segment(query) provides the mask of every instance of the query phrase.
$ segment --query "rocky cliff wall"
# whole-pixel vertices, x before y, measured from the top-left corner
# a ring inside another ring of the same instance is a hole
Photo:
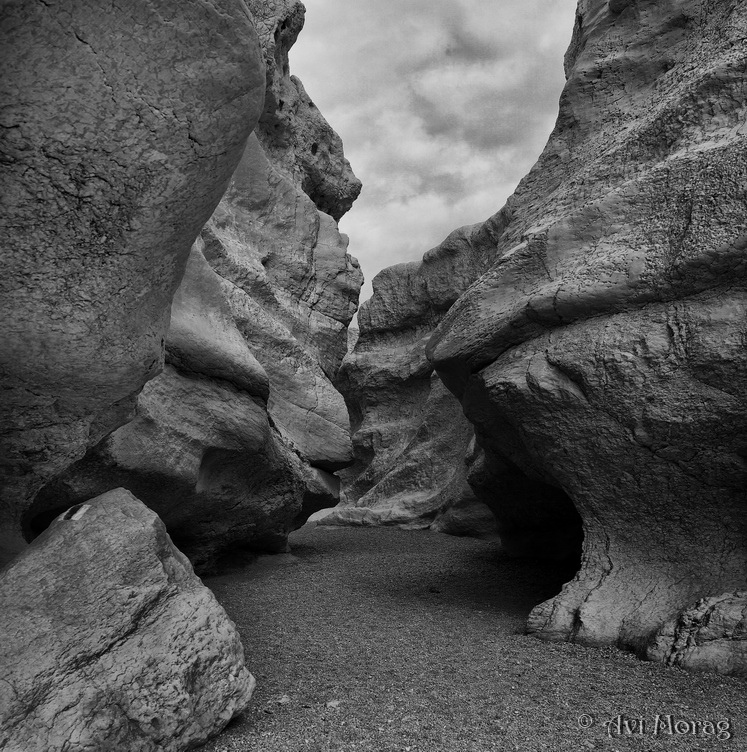
[[[583,523],[583,557],[580,571],[556,598],[535,608],[528,629],[543,638],[622,646],[687,665],[681,650],[686,621],[704,609],[695,603],[729,602],[727,594],[743,590],[747,567],[747,356],[745,196],[746,140],[743,74],[747,60],[747,12],[743,3],[704,0],[632,1],[581,0],[566,63],[567,81],[556,126],[543,155],[502,210],[486,222],[462,230],[418,264],[387,271],[361,324],[361,340],[350,368],[361,368],[360,383],[380,377],[364,364],[375,348],[400,354],[407,365],[395,379],[409,389],[419,377],[419,405],[429,394],[426,359],[460,402],[478,440],[468,476],[474,493],[492,507],[507,549],[530,555],[573,548]],[[368,473],[383,452],[365,436],[381,408],[372,396],[358,412]],[[732,665],[740,650],[732,647],[727,660],[691,659],[700,666]],[[715,645],[739,640],[739,630],[721,635],[707,637]],[[427,340],[425,360],[418,353],[417,340]],[[376,441],[387,445],[388,427]]]
[[[701,598],[739,589],[747,573],[747,454],[747,368],[745,298],[746,135],[742,72],[747,58],[747,11],[742,3],[581,1],[567,60],[568,81],[563,94],[558,123],[542,156],[509,203],[512,219],[496,239],[492,221],[475,230],[473,242],[494,244],[496,256],[492,266],[447,313],[429,342],[428,355],[474,425],[495,481],[503,465],[557,489],[573,501],[585,524],[582,569],[557,598],[536,608],[528,622],[531,632],[549,639],[571,639],[590,644],[617,644],[643,651],[661,624]],[[508,492],[496,508],[515,525],[521,514],[522,497]]]
[[[336,219],[350,206],[361,188],[343,155],[341,142],[289,72],[287,54],[303,23],[303,7],[300,2],[250,3],[267,65],[265,106],[256,133],[251,135],[225,194],[192,249],[182,283],[175,296],[166,343],[166,369],[143,388],[130,422],[93,447],[84,457],[40,491],[25,518],[27,536],[32,536],[63,508],[118,486],[127,488],[159,514],[177,545],[200,567],[209,566],[224,549],[237,544],[274,552],[285,548],[288,533],[316,509],[337,504],[339,481],[332,473],[352,461],[348,414],[343,399],[331,384],[347,348],[347,326],[356,309],[362,277],[356,261],[347,254],[347,238],[338,232]]]
[[[496,525],[488,508],[477,498],[467,482],[466,456],[471,453],[474,433],[459,404],[445,388],[425,354],[426,343],[437,323],[484,266],[482,251],[470,245],[468,227],[452,233],[442,246],[427,253],[421,263],[401,264],[382,271],[373,281],[374,296],[362,305],[358,316],[360,336],[344,361],[337,382],[350,411],[356,462],[340,474],[343,482],[343,501],[322,524],[380,524],[431,529],[459,534],[494,535]]]
[[[194,240],[221,197],[262,109],[265,73],[255,29],[242,1],[182,2],[177,14],[156,0],[140,0],[107,8],[86,0],[52,4],[11,1],[3,4],[0,98],[2,102],[0,144],[3,172],[2,228],[6,249],[0,296],[4,332],[0,364],[2,387],[1,424],[0,562],[23,549],[22,519],[37,491],[129,417],[141,387],[162,369],[170,306]]]

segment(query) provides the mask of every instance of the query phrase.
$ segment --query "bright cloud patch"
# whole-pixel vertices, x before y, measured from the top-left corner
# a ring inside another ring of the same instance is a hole
[[[306,89],[344,142],[346,155],[364,186],[361,196],[341,222],[341,229],[350,236],[350,252],[359,258],[367,281],[361,298],[371,295],[371,279],[382,267],[419,258],[456,227],[484,220],[500,208],[539,155],[553,125],[563,81],[563,56],[571,35],[576,0],[505,0],[500,3],[470,0],[306,0],[306,26],[291,54],[291,71],[302,78]]]

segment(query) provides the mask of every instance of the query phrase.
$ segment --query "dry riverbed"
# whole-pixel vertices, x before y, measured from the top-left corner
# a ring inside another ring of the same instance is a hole
[[[258,683],[250,710],[204,748],[204,752],[485,752],[684,751],[747,751],[747,682],[682,671],[640,661],[623,652],[544,643],[521,634],[531,607],[556,593],[564,575],[551,566],[506,560],[497,553],[497,543],[424,532],[382,528],[333,528],[308,526],[291,535],[292,554],[235,560],[221,576],[204,578],[239,628],[246,649],[247,662]]]

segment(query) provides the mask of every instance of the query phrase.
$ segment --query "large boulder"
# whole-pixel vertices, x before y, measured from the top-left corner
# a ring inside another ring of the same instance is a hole
[[[239,545],[263,551],[285,551],[288,534],[317,509],[334,505],[339,499],[339,482],[333,473],[353,459],[346,403],[331,384],[346,350],[347,326],[356,309],[362,278],[357,262],[347,254],[347,238],[339,233],[335,218],[321,211],[304,189],[304,178],[252,134],[223,198],[194,245],[172,307],[171,324],[165,339],[167,367],[139,395],[131,422],[112,433],[40,491],[25,518],[26,534],[32,536],[63,508],[117,486],[125,486],[159,514],[177,544],[200,570],[212,566],[224,550]],[[303,22],[300,3],[257,4],[253,8],[268,66],[267,90],[289,80],[287,54],[295,35],[284,35],[287,24]],[[339,190],[353,200],[357,187],[336,135],[322,152],[335,162],[327,177],[331,186],[339,176]],[[300,128],[306,111],[297,109],[287,127]],[[286,159],[295,147],[291,145],[283,153]]]
[[[2,636],[0,698],[0,748],[12,752],[61,752],[68,749],[123,750],[130,752],[180,751],[193,748],[219,732],[250,700],[255,681],[247,669],[238,633],[222,607],[194,573],[186,557],[175,548],[158,517],[124,489],[118,489],[69,510],[0,573],[0,629]]]
[[[472,422],[483,455],[472,483],[479,495],[490,496],[505,540],[528,552],[563,547],[573,533],[574,507],[583,519],[583,558],[580,571],[558,596],[534,609],[528,631],[542,638],[624,646],[644,653],[660,626],[702,598],[743,588],[747,572],[747,239],[745,235],[747,158],[742,71],[747,63],[747,7],[742,3],[580,1],[566,65],[568,78],[557,124],[543,155],[501,213],[470,230],[470,246],[489,249],[490,267],[444,315],[428,345],[427,355]]]
[[[159,0],[142,0],[106,6],[91,0],[50,3],[4,2],[0,62],[1,133],[0,150],[3,167],[3,208],[0,222],[5,240],[5,260],[0,292],[4,328],[0,373],[2,381],[2,494],[0,498],[0,558],[8,558],[24,547],[20,520],[35,491],[131,416],[138,390],[161,370],[170,307],[192,243],[220,199],[263,107],[265,67],[251,17],[242,0],[188,1],[172,6]]]

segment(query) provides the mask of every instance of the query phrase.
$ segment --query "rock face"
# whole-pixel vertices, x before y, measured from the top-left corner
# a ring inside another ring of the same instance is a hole
[[[703,599],[694,606],[684,610],[679,616],[663,625],[648,651],[649,658],[692,670],[716,670],[720,673],[747,678],[747,592],[743,591]]]
[[[236,629],[210,591],[197,578],[185,556],[173,546],[160,519],[124,489],[118,489],[67,512],[0,574],[0,628],[3,638],[0,692],[0,748],[13,752],[54,752],[66,749],[125,749],[134,752],[178,751],[196,746],[220,730],[249,703],[255,681],[245,667],[243,651]]]
[[[161,516],[175,542],[200,570],[211,565],[224,549],[238,544],[266,551],[285,550],[288,534],[317,509],[337,504],[339,481],[332,473],[352,461],[348,413],[342,397],[331,384],[346,351],[347,325],[355,312],[362,277],[356,261],[347,254],[347,238],[338,232],[336,220],[321,209],[333,210],[331,195],[337,190],[334,212],[340,214],[361,189],[345,159],[337,136],[322,140],[331,130],[288,73],[287,53],[303,22],[303,6],[297,2],[252,5],[267,64],[268,102],[274,101],[279,113],[273,121],[267,104],[255,134],[251,135],[224,196],[193,247],[180,288],[176,291],[166,343],[166,369],[142,389],[132,421],[107,437],[40,491],[24,520],[30,537],[61,509],[120,485],[129,489]],[[325,183],[309,196],[303,189],[318,171]],[[307,132],[316,134],[317,148],[311,151],[304,139]]]
[[[374,296],[362,305],[359,314],[360,335],[351,353],[344,360],[337,383],[350,409],[356,464],[341,473],[343,484],[343,502],[321,524],[382,524],[482,536],[495,535],[495,521],[489,509],[477,498],[467,482],[466,454],[470,454],[474,433],[459,404],[445,388],[425,356],[425,346],[434,326],[475,276],[481,262],[465,243],[466,233],[463,229],[452,234],[442,247],[428,253],[421,264],[402,264],[383,271],[374,280]]]
[[[2,382],[2,495],[0,499],[0,558],[8,558],[23,547],[20,518],[38,489],[129,417],[141,386],[160,371],[170,306],[193,241],[219,201],[262,108],[266,74],[252,21],[241,0],[179,3],[178,12],[155,0],[139,0],[111,7],[87,0],[58,3],[30,3],[12,0],[3,4],[0,156],[3,166],[3,209],[1,222],[6,249],[0,292],[4,330],[0,378]]]
[[[459,398],[484,454],[477,492],[491,495],[505,536],[523,547],[546,546],[563,526],[570,500],[583,518],[584,536],[582,569],[556,598],[537,607],[529,618],[529,631],[543,638],[625,646],[643,652],[660,626],[697,600],[743,587],[747,571],[747,317],[745,209],[747,136],[741,74],[747,58],[747,9],[742,3],[672,2],[611,3],[581,0],[566,65],[568,76],[557,125],[541,158],[501,213],[470,231],[470,246],[493,249],[490,268],[450,309],[431,337],[426,353],[444,382]]]
[[[566,64],[567,79],[556,126],[543,155],[502,210],[483,223],[457,231],[419,264],[395,267],[383,273],[371,304],[361,312],[361,339],[344,373],[351,383],[365,386],[355,413],[360,474],[349,483],[354,502],[386,473],[395,425],[414,436],[432,390],[428,362],[459,401],[475,432],[476,445],[469,457],[468,480],[476,496],[495,511],[504,547],[515,554],[565,556],[578,544],[583,521],[583,557],[580,571],[556,598],[535,608],[527,628],[540,638],[617,645],[645,653],[660,628],[700,600],[743,588],[747,570],[747,254],[745,182],[747,163],[743,72],[747,57],[747,10],[743,3],[581,0]],[[433,464],[450,461],[446,453],[431,456]]]
[[[257,134],[270,161],[308,196],[320,211],[338,220],[348,211],[362,188],[344,157],[341,140],[324,118],[306,93],[299,79],[289,74],[288,51],[295,42],[303,26],[305,9],[300,0],[248,0],[247,4],[255,17],[265,53],[267,68],[267,89],[264,108]]]

